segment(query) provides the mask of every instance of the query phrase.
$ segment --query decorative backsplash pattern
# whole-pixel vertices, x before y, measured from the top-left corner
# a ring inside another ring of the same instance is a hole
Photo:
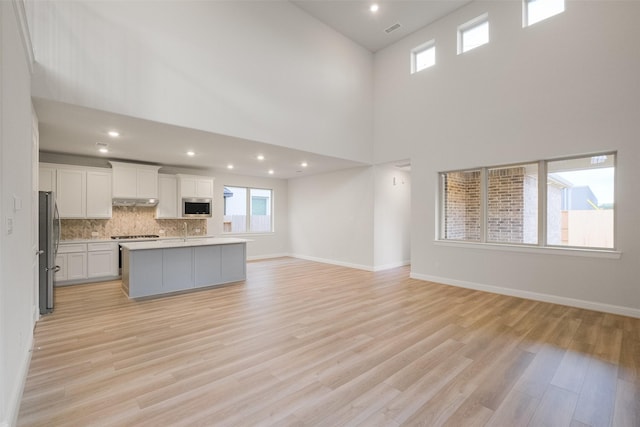
[[[156,207],[112,207],[112,219],[61,219],[61,240],[90,239],[94,238],[106,239],[116,235],[158,234],[162,237],[182,237],[184,233],[184,223],[187,223],[188,236],[207,236],[207,219],[155,219]],[[92,232],[98,232],[98,237],[92,236]],[[159,232],[164,229],[164,234]]]

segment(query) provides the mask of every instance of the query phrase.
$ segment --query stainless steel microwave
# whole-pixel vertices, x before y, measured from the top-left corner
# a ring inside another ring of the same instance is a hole
[[[182,198],[182,217],[212,217],[212,200],[208,198]]]

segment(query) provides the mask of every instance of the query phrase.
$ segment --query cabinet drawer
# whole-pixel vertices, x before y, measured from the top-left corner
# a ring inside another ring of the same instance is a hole
[[[84,252],[88,249],[86,244],[61,244],[58,249],[58,253],[60,254],[67,253],[71,253]]]
[[[91,243],[87,244],[89,253],[90,252],[97,251],[105,251],[112,250],[116,249],[117,245],[117,243],[106,242],[104,243]]]

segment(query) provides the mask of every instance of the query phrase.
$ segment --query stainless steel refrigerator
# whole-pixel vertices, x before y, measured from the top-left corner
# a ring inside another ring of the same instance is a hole
[[[54,280],[54,274],[61,268],[55,264],[60,236],[60,222],[56,204],[54,192],[40,191],[39,194],[39,298],[40,314],[50,313],[54,307],[54,294],[53,290]]]

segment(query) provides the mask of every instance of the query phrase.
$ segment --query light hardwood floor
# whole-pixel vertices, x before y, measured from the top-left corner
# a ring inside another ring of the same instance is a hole
[[[141,426],[361,425],[366,426],[424,425],[475,426],[640,426],[640,319],[635,319],[446,286],[408,278],[408,267],[375,273],[287,258],[248,263],[247,281],[196,292],[140,301],[130,301],[120,291],[120,281],[56,289],[56,311],[37,323],[32,360],[19,415],[19,426],[81,426],[90,425]]]

